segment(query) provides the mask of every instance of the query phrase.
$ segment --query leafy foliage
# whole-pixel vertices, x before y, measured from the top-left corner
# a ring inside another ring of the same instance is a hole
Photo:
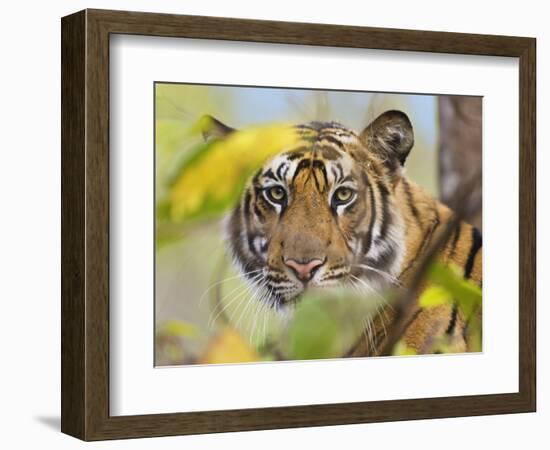
[[[413,356],[417,354],[417,352],[412,348],[407,346],[403,341],[399,341],[393,350],[392,355],[397,356]]]
[[[439,286],[440,299],[444,298],[447,302],[451,302],[453,298],[457,301],[464,315],[467,319],[471,318],[473,314],[477,312],[481,306],[482,296],[482,291],[476,284],[469,280],[463,278],[458,268],[453,266],[445,266],[440,263],[434,263],[431,267],[427,275],[429,280],[433,283]]]
[[[467,333],[467,338],[473,351],[481,351],[481,319],[482,291],[476,284],[469,280],[463,278],[458,268],[454,266],[446,266],[438,262],[431,265],[427,275],[427,279],[431,284],[424,290],[419,299],[419,306],[426,308],[432,308],[447,304],[452,307],[456,303],[462,316],[468,324],[466,329]],[[438,350],[444,353],[448,351],[446,342],[437,342]]]
[[[169,364],[180,364],[184,361],[188,360],[191,355],[187,350],[185,345],[186,339],[195,339],[199,333],[198,329],[193,325],[183,321],[177,320],[170,320],[159,326],[156,332],[156,359]]]
[[[308,360],[340,357],[363,333],[365,325],[364,318],[376,314],[381,304],[375,297],[366,298],[345,290],[319,291],[306,294],[296,306],[295,310],[283,333],[278,338],[276,349],[269,345],[256,347],[236,329],[224,327],[209,341],[205,351],[194,361],[201,363],[231,363],[261,361],[276,359]],[[473,351],[481,351],[481,319],[479,314],[481,307],[481,289],[471,282],[462,278],[455,268],[436,263],[432,265],[427,274],[428,287],[424,290],[419,299],[419,305],[424,308],[434,308],[443,305],[451,306],[456,302],[462,315],[469,321],[467,332]],[[180,337],[183,341],[197,337],[197,331],[191,326],[183,322],[171,321],[160,327],[160,337],[167,348],[170,358],[184,358],[183,345],[177,346],[174,342]],[[406,345],[403,341],[398,341],[391,354],[401,356],[415,355],[416,351]],[[448,343],[444,338],[433,343],[433,349],[443,353],[451,351]]]
[[[256,362],[262,359],[244,338],[235,330],[231,328],[226,328],[213,339],[210,341],[204,354],[199,363],[208,364]]]
[[[299,136],[293,128],[285,125],[271,124],[251,127],[245,130],[232,133],[222,140],[215,140],[196,145],[181,163],[173,178],[169,183],[167,199],[162,205],[170,220],[177,222],[193,219],[200,219],[221,215],[237,202],[247,181],[266,159],[286,149],[294,147],[299,141]],[[192,134],[196,134],[209,125],[203,119],[193,127]]]
[[[337,356],[337,346],[339,335],[340,325],[330,313],[324,305],[318,298],[310,297],[301,302],[295,313],[289,332],[290,353],[291,359],[319,359],[333,357]]]

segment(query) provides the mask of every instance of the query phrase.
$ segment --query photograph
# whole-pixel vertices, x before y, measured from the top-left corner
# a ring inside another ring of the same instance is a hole
[[[450,95],[312,89],[305,87],[283,87],[216,85],[156,81],[154,85],[155,217],[155,366],[174,366],[448,354],[482,351],[482,97]]]

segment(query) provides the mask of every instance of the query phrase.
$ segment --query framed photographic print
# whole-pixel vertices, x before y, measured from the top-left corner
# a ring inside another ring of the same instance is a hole
[[[535,411],[535,273],[535,38],[526,38],[96,10],[87,10],[62,18],[62,432],[87,440],[174,435]]]

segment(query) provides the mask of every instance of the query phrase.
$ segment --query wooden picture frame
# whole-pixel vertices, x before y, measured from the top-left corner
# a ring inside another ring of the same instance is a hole
[[[536,170],[535,80],[536,40],[531,38],[280,22],[98,10],[86,10],[62,18],[62,387],[62,408],[61,427],[63,432],[85,440],[128,438],[375,422],[525,412],[536,411],[536,350],[535,309],[536,255],[535,202]],[[127,34],[224,40],[459,54],[519,57],[520,178],[519,225],[520,256],[519,261],[519,391],[515,393],[266,408],[131,416],[109,416],[109,38],[110,34]]]

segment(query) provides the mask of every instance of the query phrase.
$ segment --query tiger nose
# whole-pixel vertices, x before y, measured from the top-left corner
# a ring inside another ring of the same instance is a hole
[[[309,281],[313,276],[315,272],[320,266],[324,264],[324,261],[320,259],[313,259],[306,262],[299,262],[293,259],[286,259],[284,262],[296,275],[300,280],[305,281]]]

